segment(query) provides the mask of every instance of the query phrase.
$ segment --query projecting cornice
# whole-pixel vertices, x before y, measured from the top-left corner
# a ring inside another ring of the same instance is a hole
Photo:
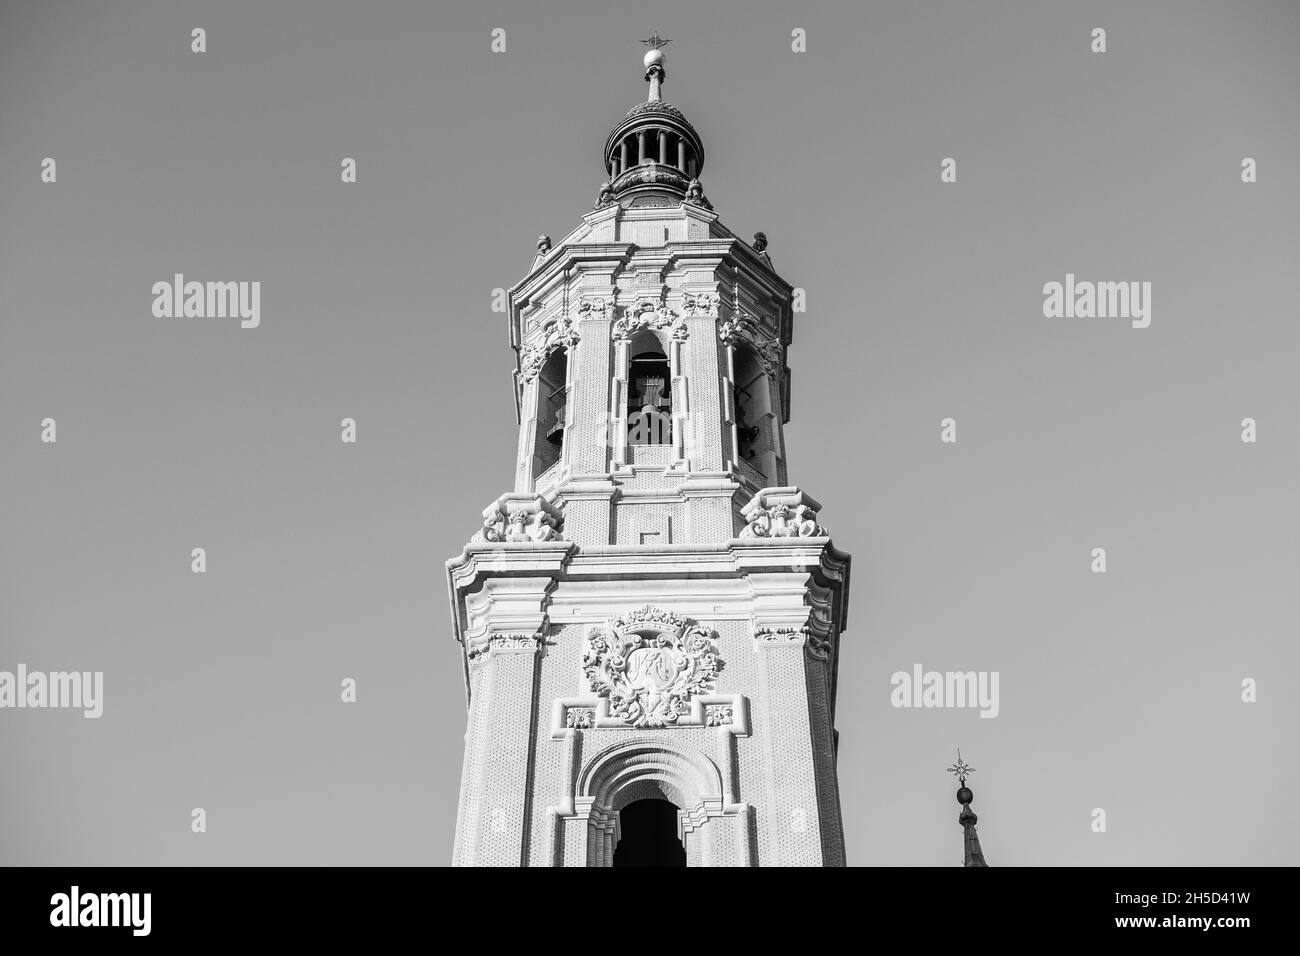
[[[847,626],[847,597],[851,557],[835,547],[829,537],[731,539],[724,542],[657,546],[637,545],[580,546],[567,542],[480,543],[468,545],[461,555],[446,562],[452,609],[463,606],[463,596],[479,589],[484,579],[534,577],[569,581],[638,582],[691,579],[739,579],[762,574],[809,574],[815,584],[840,591],[838,631]]]

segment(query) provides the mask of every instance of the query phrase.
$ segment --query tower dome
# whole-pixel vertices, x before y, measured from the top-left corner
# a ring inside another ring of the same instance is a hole
[[[633,106],[611,132],[604,147],[604,162],[614,200],[626,206],[677,204],[686,196],[692,180],[699,177],[704,163],[703,145],[699,135],[680,109],[661,99],[661,87],[666,78],[665,59],[662,47],[668,42],[657,35],[641,42],[652,48],[644,56],[645,78],[649,82],[648,99]]]

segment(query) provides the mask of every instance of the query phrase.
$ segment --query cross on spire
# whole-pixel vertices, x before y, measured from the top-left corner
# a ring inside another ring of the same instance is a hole
[[[974,772],[974,768],[964,763],[960,754],[960,748],[957,752],[958,755],[957,762],[951,767],[946,771],[952,773],[959,779],[960,784],[964,786],[968,775]]]

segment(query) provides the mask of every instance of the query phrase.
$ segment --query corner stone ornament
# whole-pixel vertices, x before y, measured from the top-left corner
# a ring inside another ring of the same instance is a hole
[[[742,515],[747,523],[740,533],[740,538],[765,538],[820,537],[828,536],[826,529],[819,524],[818,517],[821,506],[817,501],[795,487],[763,488],[742,510]]]
[[[697,622],[648,605],[590,630],[582,664],[592,692],[609,699],[611,716],[621,718],[633,727],[660,727],[673,724],[690,712],[689,701],[693,695],[711,693],[721,665],[711,631]]]
[[[484,522],[480,531],[473,536],[472,543],[509,543],[562,541],[563,515],[554,505],[539,496],[513,493],[504,495],[483,511]]]

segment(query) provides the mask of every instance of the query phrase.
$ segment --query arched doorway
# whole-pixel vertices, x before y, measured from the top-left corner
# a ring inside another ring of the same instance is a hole
[[[669,738],[683,736],[669,731],[655,736],[634,735],[588,756],[574,783],[571,805],[553,808],[562,825],[556,829],[551,860],[558,865],[614,866],[616,850],[623,839],[631,839],[623,853],[635,852],[639,813],[662,814],[657,825],[652,819],[646,822],[653,843],[661,837],[669,850],[686,847],[685,862],[652,864],[681,866],[750,865],[748,807],[734,801],[714,760],[692,748],[684,748]],[[632,807],[643,802],[666,804],[667,809],[641,811]],[[619,866],[637,865],[625,862],[620,855]]]
[[[625,806],[619,813],[620,839],[613,856],[613,867],[686,867],[686,852],[678,835],[678,807],[667,800],[651,798],[638,800]]]

